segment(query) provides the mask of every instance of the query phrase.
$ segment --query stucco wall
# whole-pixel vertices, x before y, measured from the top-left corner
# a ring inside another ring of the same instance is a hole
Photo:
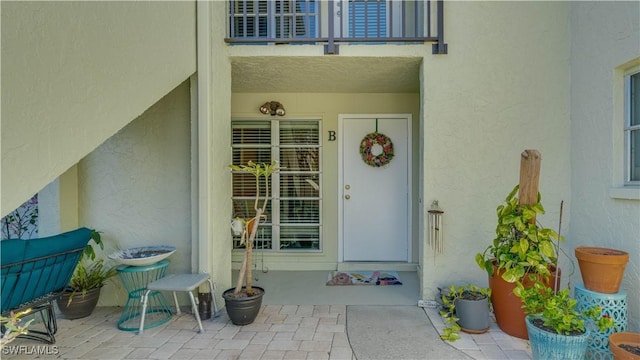
[[[43,188],[38,194],[39,200],[38,208],[39,212],[39,236],[49,236],[75,229],[79,226],[78,179],[78,166],[74,165],[56,179]]]
[[[297,94],[285,93],[231,94],[231,70],[226,45],[221,41],[224,33],[224,2],[213,2],[209,11],[213,38],[200,62],[213,70],[199,78],[201,121],[208,126],[200,133],[200,171],[205,173],[207,192],[199,192],[200,204],[200,270],[211,270],[222,289],[230,285],[230,239],[225,209],[230,209],[230,177],[228,173],[230,116],[256,116],[258,106],[269,99],[284,103],[289,116],[319,116],[323,118],[324,212],[337,208],[337,172],[332,174],[338,144],[326,141],[326,130],[337,129],[337,113],[410,112],[414,114],[414,148],[422,150],[421,180],[413,183],[423,191],[422,208],[414,215],[424,222],[431,200],[438,199],[444,211],[445,253],[435,255],[424,245],[421,254],[422,298],[433,298],[435,287],[452,282],[486,284],[486,274],[476,267],[473,257],[492,241],[496,222],[495,209],[518,181],[521,151],[534,148],[543,153],[540,186],[547,215],[538,218],[545,226],[557,228],[561,200],[565,205],[562,230],[568,241],[563,247],[573,261],[573,247],[584,243],[625,249],[632,255],[623,283],[631,299],[640,298],[640,213],[638,201],[610,197],[610,188],[618,185],[615,164],[619,138],[614,132],[622,69],[639,56],[638,2],[615,3],[523,2],[447,2],[445,37],[450,49],[447,55],[433,55],[422,47],[389,46],[375,56],[393,56],[410,50],[412,56],[423,56],[421,94]],[[176,2],[2,2],[2,215],[13,209],[167,94],[195,71],[195,3]],[[103,230],[106,242],[117,241],[121,248],[169,241],[180,249],[172,259],[172,271],[192,271],[189,135],[189,86],[183,84],[83,160],[79,167],[81,224]],[[325,217],[325,252],[321,255],[268,258],[284,268],[323,268],[337,259],[337,243],[327,230],[338,228],[331,215]],[[639,331],[640,304],[629,300],[630,329]],[[571,276],[571,262],[563,256],[564,284],[580,282],[577,266]],[[340,56],[371,55],[369,46],[342,46]],[[124,293],[107,289],[101,305],[122,305]],[[277,52],[280,46],[252,50]]]
[[[189,81],[185,81],[86,157],[78,164],[78,177],[80,224],[94,228],[102,232],[102,239],[106,247],[104,256],[116,250],[142,246],[159,245],[172,245],[178,249],[170,258],[171,262],[167,273],[191,272],[191,157],[190,90]],[[102,290],[100,305],[124,305],[126,295],[118,278]]]
[[[577,2],[571,4],[571,124],[572,128],[571,179],[572,195],[570,205],[572,224],[567,240],[567,247],[572,257],[574,248],[579,245],[608,247],[627,251],[630,255],[621,287],[627,291],[629,330],[640,332],[640,248],[640,200],[638,188],[626,190],[632,199],[623,199],[612,195],[611,189],[619,189],[622,184],[622,167],[615,165],[622,162],[623,156],[622,126],[623,122],[623,102],[622,95],[624,71],[634,64],[640,66],[640,2]],[[578,270],[572,278],[573,283],[583,282]]]
[[[231,174],[228,166],[231,155],[231,128],[230,124],[231,110],[231,66],[226,43],[222,40],[226,32],[226,3],[221,1],[198,2],[198,95],[199,149],[198,153],[200,185],[198,192],[199,209],[198,216],[198,247],[199,271],[209,271],[216,282],[219,300],[223,291],[231,287],[231,252],[232,244],[229,223],[230,219],[229,210],[232,206],[231,199]],[[208,34],[216,34],[211,39]]]
[[[416,223],[425,223],[428,207],[436,198],[444,210],[445,252],[436,255],[426,246],[427,230],[423,228],[418,240],[422,282],[421,297],[429,299],[435,295],[436,287],[453,282],[487,284],[487,275],[476,266],[474,256],[485,249],[494,238],[496,222],[495,210],[519,180],[520,154],[524,149],[538,149],[542,154],[540,188],[547,214],[538,218],[547,227],[558,228],[561,201],[570,201],[569,28],[569,3],[551,2],[449,2],[446,9],[447,19],[464,19],[464,21],[447,21],[445,31],[450,53],[446,55],[432,55],[428,47],[385,47],[341,46],[339,56],[423,56],[421,75],[421,92],[417,97],[420,107],[414,111],[419,137],[413,144],[423,157],[422,163],[414,165],[415,169],[423,168],[418,187],[422,191]],[[313,107],[321,103],[329,104],[331,109],[335,102],[317,101],[297,101],[307,94],[294,94],[292,99],[267,93],[251,99],[252,94],[234,94],[232,113],[238,115],[239,106],[249,106],[250,115],[263,101],[275,99],[283,102],[288,111],[291,106]],[[325,176],[325,200],[331,201],[334,182]],[[562,233],[570,232],[571,220],[568,212],[564,211]],[[301,256],[290,260],[299,262],[308,268],[314,264]],[[324,149],[325,159],[335,159],[330,146]],[[330,248],[322,261],[334,261],[335,255]],[[376,101],[367,101],[367,112],[376,105]],[[334,209],[336,205],[325,201],[325,209]],[[561,260],[560,267],[569,266],[566,257]],[[270,53],[284,51],[269,47]],[[326,245],[332,241],[330,236],[325,236]],[[315,115],[313,111],[305,110],[304,114]],[[348,94],[349,100],[359,95]]]
[[[570,155],[568,28],[569,15],[567,3],[553,2],[446,2],[445,38],[449,45],[449,54],[442,56],[425,56],[423,65],[424,179],[422,185],[424,190],[423,209],[424,215],[435,198],[443,210],[445,251],[434,255],[429,246],[424,247],[421,275],[423,279],[422,298],[433,299],[437,286],[472,282],[488,286],[487,274],[478,268],[474,259],[476,253],[483,251],[495,237],[496,208],[519,181],[520,155],[524,149],[538,149],[542,156],[539,188],[547,214],[538,218],[546,227],[557,228],[560,202],[570,200]],[[563,234],[570,232],[571,221],[566,211],[563,220]]]
[[[261,118],[270,116],[259,113],[258,108],[266,101],[276,100],[281,102],[287,111],[286,118],[300,117],[321,119],[322,159],[322,193],[323,253],[277,254],[264,253],[265,264],[269,269],[292,270],[330,270],[335,269],[338,257],[338,188],[338,141],[329,141],[328,131],[335,131],[339,137],[338,114],[411,113],[413,117],[412,142],[415,155],[419,141],[418,136],[419,94],[365,94],[307,93],[294,94],[288,93],[234,93],[232,97],[232,116],[242,118]],[[418,161],[414,155],[413,174],[414,194],[417,194]],[[418,260],[417,231],[414,230],[413,252],[413,263]],[[255,255],[260,268],[263,254]],[[416,230],[418,214],[414,214],[413,226]],[[242,257],[235,257],[235,261],[240,262]],[[417,195],[414,199],[417,207]]]
[[[195,1],[159,2],[2,2],[1,6],[2,79],[1,134],[2,171],[1,214],[5,215],[52,181],[83,157],[195,72],[196,67],[195,36]]]

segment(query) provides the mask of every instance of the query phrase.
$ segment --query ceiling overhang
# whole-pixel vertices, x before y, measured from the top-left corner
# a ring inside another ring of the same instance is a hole
[[[417,93],[421,90],[419,78],[421,59],[416,57],[358,57],[336,56],[300,56],[294,57],[276,56],[231,57],[232,71],[232,91],[240,93]]]

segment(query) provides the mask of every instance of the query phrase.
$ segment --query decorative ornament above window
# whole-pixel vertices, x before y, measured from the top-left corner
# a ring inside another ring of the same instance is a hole
[[[279,116],[284,116],[285,114],[285,110],[282,104],[276,101],[271,101],[263,104],[259,109],[261,113],[265,114],[269,114],[272,116],[278,115]]]
[[[377,132],[373,132],[366,135],[363,139],[360,145],[360,153],[364,162],[368,165],[374,167],[381,167],[386,165],[394,158],[393,144],[390,138],[383,134]]]

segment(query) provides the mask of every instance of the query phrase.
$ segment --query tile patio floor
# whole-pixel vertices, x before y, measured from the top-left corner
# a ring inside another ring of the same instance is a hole
[[[223,311],[215,319],[203,321],[205,333],[198,334],[196,321],[191,314],[184,313],[157,327],[145,330],[144,335],[118,330],[116,323],[122,309],[118,307],[98,307],[91,316],[83,319],[67,320],[59,317],[55,346],[25,339],[17,339],[2,350],[1,359],[242,359],[266,360],[271,359],[334,359],[355,360],[346,331],[346,305],[265,305],[254,323],[244,326],[233,325]],[[531,359],[530,352],[525,341],[504,334],[494,324],[488,333],[477,335],[462,334],[464,338],[451,344],[476,359]],[[437,330],[445,326],[436,309],[424,308],[426,313]]]

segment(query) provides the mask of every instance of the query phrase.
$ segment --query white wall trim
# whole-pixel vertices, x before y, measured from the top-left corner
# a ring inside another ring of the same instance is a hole
[[[190,77],[191,123],[191,212],[191,271],[195,272],[199,267],[200,260],[198,255],[199,251],[199,198],[199,186],[200,182],[199,173],[199,122],[198,111],[199,101],[198,82],[197,73]]]
[[[211,177],[210,140],[210,129],[211,109],[210,105],[211,91],[211,69],[212,65],[210,37],[211,29],[210,2],[198,1],[197,6],[197,116],[197,172],[198,176],[196,193],[197,213],[193,215],[198,220],[194,227],[194,234],[197,239],[194,243],[194,258],[197,257],[197,262],[193,263],[199,268],[191,270],[209,272],[212,266],[210,258],[212,253],[210,241],[211,235],[211,195],[209,182]]]
[[[609,194],[611,198],[617,199],[636,200],[640,200],[640,186],[624,186],[626,187],[609,188]]]

